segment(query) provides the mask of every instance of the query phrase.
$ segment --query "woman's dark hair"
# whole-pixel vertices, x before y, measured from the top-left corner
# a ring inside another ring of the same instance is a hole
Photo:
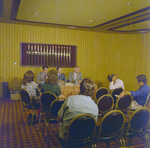
[[[145,85],[147,83],[147,79],[145,75],[141,74],[142,75],[138,75],[136,78],[140,83],[142,81]]]
[[[25,85],[30,82],[33,81],[34,81],[34,73],[30,70],[28,71],[24,74],[24,77],[22,81],[23,85]]]
[[[57,84],[57,80],[58,80],[57,76],[57,72],[53,69],[51,70],[47,73],[47,77],[49,78],[46,78],[46,83],[51,84]]]
[[[80,84],[80,90],[82,95],[91,96],[94,94],[95,84],[93,80],[89,78],[85,78],[85,80],[84,78]]]
[[[107,77],[110,83],[112,80],[112,78],[116,75],[112,74],[109,74]]]

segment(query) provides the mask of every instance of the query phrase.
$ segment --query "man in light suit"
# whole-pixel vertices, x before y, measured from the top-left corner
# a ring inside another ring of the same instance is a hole
[[[79,72],[79,68],[80,67],[76,66],[74,67],[74,71],[70,72],[69,75],[69,82],[75,83],[76,84],[80,84],[83,79],[82,74],[83,73]]]
[[[64,73],[62,73],[62,68],[61,67],[57,67],[57,70],[56,68],[58,75],[58,81],[59,83],[63,83],[63,85],[66,81],[67,83],[67,80]]]
[[[48,70],[48,66],[44,66],[42,67],[43,71],[39,73],[38,73],[37,77],[36,82],[39,86],[43,84],[45,82],[47,75]]]

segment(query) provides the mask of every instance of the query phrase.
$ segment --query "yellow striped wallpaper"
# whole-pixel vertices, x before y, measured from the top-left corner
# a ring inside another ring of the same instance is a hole
[[[22,25],[14,24],[0,23],[0,79],[0,83],[5,82],[9,82],[9,89],[20,89],[21,81],[24,74],[27,70],[31,70],[35,73],[35,77],[43,69],[40,67],[20,67],[20,43],[23,42],[54,44],[74,45],[77,46],[77,63],[84,78],[88,77],[93,79],[98,86],[104,86],[108,87],[109,83],[106,76],[110,73],[116,74],[118,78],[122,79],[124,81],[125,89],[128,90],[136,90],[138,87],[136,80],[136,76],[140,74],[145,74],[148,79],[148,85],[150,85],[150,70],[149,66],[150,60],[150,34],[112,34],[84,31],[74,30],[68,29],[52,28],[36,26]],[[73,68],[63,68],[63,73],[65,73],[68,79],[69,72],[73,71]],[[15,61],[17,64],[13,65]],[[48,68],[51,69],[52,67]]]

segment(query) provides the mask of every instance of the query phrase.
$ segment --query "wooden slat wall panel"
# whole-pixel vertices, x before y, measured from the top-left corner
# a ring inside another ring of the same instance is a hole
[[[73,45],[77,46],[77,65],[79,66],[84,78],[89,77],[93,79],[98,86],[104,86],[108,87],[109,84],[106,76],[110,73],[114,73],[120,78],[124,81],[126,91],[127,90],[136,90],[138,87],[136,80],[136,76],[142,73],[146,75],[148,79],[148,83],[150,86],[150,76],[149,74],[150,70],[149,66],[150,60],[150,44],[149,42],[150,38],[150,34],[111,34],[94,32],[65,29],[43,27],[24,25],[0,23],[0,66],[1,70],[0,75],[0,83],[8,81],[10,89],[19,89],[21,84],[22,77],[27,70],[32,70],[35,74],[35,78],[40,71],[42,71],[42,67],[20,67],[20,42],[42,43],[49,44],[56,44]],[[65,73],[68,79],[69,72],[73,71],[73,68],[63,68],[63,73]],[[15,61],[18,65],[13,65]]]

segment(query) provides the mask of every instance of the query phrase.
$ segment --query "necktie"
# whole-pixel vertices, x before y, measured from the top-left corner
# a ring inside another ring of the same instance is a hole
[[[46,79],[46,73],[44,76],[44,79]]]

